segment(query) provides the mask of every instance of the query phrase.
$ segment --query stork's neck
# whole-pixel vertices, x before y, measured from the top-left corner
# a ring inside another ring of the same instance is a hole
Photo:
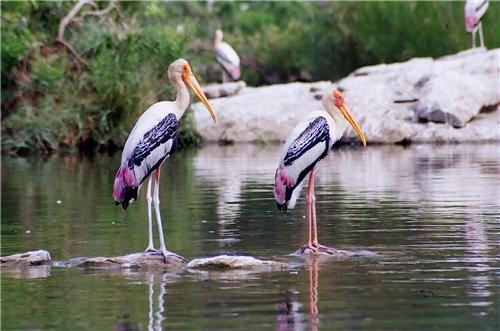
[[[176,116],[179,120],[181,118],[188,107],[190,102],[190,96],[189,92],[185,84],[182,80],[175,83],[177,94],[175,101],[177,112]]]
[[[333,123],[334,127],[333,129],[335,137],[330,137],[335,141],[336,141],[341,138],[343,134],[347,128],[349,124],[348,123],[344,116],[337,110],[332,107],[328,106],[327,108],[327,112],[331,119],[333,119]]]

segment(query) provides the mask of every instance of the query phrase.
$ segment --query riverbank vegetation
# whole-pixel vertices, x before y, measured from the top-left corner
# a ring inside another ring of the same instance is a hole
[[[68,149],[112,150],[121,147],[138,116],[154,102],[174,98],[174,92],[166,76],[168,65],[176,58],[183,57],[189,60],[201,82],[215,82],[221,75],[210,48],[211,34],[217,27],[225,30],[225,38],[239,53],[242,59],[242,77],[250,86],[294,81],[335,80],[364,65],[400,61],[419,56],[437,57],[470,48],[471,36],[465,33],[463,21],[463,3],[459,2],[222,2],[85,2],[30,2],[1,2],[2,66],[2,149],[13,153],[36,150],[46,152]],[[492,2],[483,22],[486,45],[490,48],[500,47],[500,27],[494,14],[500,7],[500,3]],[[181,144],[196,145],[202,141],[188,115],[181,125]],[[83,6],[71,16],[73,10],[79,3]]]

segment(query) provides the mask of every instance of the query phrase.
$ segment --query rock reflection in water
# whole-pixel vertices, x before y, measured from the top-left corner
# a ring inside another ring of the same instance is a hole
[[[471,214],[467,217],[465,227],[466,253],[467,269],[470,271],[469,276],[470,288],[467,293],[474,301],[471,305],[486,306],[493,304],[490,300],[492,296],[490,289],[492,286],[489,271],[493,270],[493,259],[489,254],[490,247],[488,239],[485,232],[485,222],[480,215]],[[478,302],[473,299],[481,298]]]

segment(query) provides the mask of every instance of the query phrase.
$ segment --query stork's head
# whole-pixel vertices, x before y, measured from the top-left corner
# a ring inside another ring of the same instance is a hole
[[[223,33],[220,29],[216,29],[213,35],[213,43],[214,45],[220,42],[222,42],[223,38]]]
[[[335,122],[343,121],[344,119],[351,125],[358,135],[362,142],[365,147],[366,145],[366,139],[360,127],[347,105],[341,92],[335,89],[330,93],[326,93],[323,97],[323,104],[327,112],[331,115]]]
[[[168,69],[168,78],[173,84],[178,85],[183,83],[193,91],[205,106],[209,112],[215,124],[216,118],[215,113],[194,75],[189,64],[186,60],[182,59],[178,59],[171,64]]]

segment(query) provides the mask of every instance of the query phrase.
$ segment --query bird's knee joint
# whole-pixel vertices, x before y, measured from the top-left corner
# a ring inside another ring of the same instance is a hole
[[[160,200],[157,198],[153,198],[153,200],[152,200],[154,205],[157,206],[161,205],[160,204]]]

